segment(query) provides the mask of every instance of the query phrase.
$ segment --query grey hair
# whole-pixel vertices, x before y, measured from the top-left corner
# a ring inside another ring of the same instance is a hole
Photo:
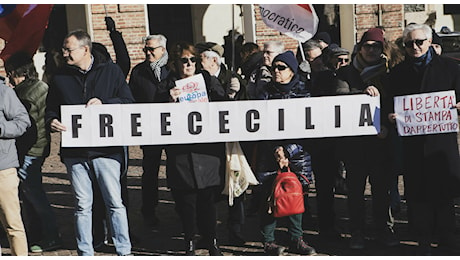
[[[217,52],[211,50],[207,50],[203,52],[202,51],[202,55],[206,57],[207,58],[216,58],[216,64],[220,66],[222,62],[222,60],[220,56]]]
[[[427,39],[432,39],[432,30],[428,25],[424,24],[410,24],[404,29],[403,34],[403,41],[404,43],[407,39],[409,34],[414,31],[417,30],[422,30],[425,35]]]
[[[90,35],[86,32],[80,29],[77,30],[73,31],[72,31],[66,35],[65,39],[67,39],[73,36],[77,39],[80,44],[80,47],[87,46],[88,46],[91,53],[92,49],[92,41]]]
[[[274,48],[273,51],[280,53],[284,52],[284,47],[285,49],[284,42],[278,41],[268,41],[264,43],[264,50],[268,48],[268,47],[272,47]]]
[[[155,35],[149,35],[143,38],[144,43],[147,43],[147,41],[152,40],[157,40],[160,46],[166,48],[167,40],[165,36],[161,34],[157,34]]]
[[[319,48],[320,50],[321,48],[321,46],[319,41],[317,40],[311,39],[307,41],[302,45],[304,50],[304,51],[308,51]]]

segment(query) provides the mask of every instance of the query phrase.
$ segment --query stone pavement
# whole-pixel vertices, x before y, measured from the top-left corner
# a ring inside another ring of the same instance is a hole
[[[178,217],[174,210],[174,203],[166,183],[163,165],[160,175],[160,202],[157,210],[160,223],[157,227],[150,227],[144,224],[139,210],[141,203],[141,164],[142,152],[139,147],[130,147],[130,157],[128,178],[129,198],[130,202],[129,209],[130,227],[133,238],[133,254],[137,256],[179,256],[184,254],[183,247],[183,237],[181,233],[181,225]],[[335,200],[338,220],[337,224],[342,234],[340,241],[323,241],[318,237],[315,195],[314,187],[309,197],[311,216],[304,230],[304,239],[314,247],[319,255],[355,256],[389,256],[396,255],[409,256],[415,254],[415,243],[409,239],[407,224],[405,200],[401,205],[401,211],[396,217],[395,229],[401,240],[401,245],[390,248],[382,246],[372,239],[371,222],[368,216],[367,220],[369,224],[367,232],[368,238],[365,249],[359,251],[348,249],[349,235],[347,228],[348,217],[346,207],[346,196],[337,194]],[[63,241],[63,247],[55,251],[40,253],[30,253],[31,256],[77,256],[73,227],[73,201],[68,179],[64,167],[60,162],[57,154],[59,138],[53,134],[52,152],[45,162],[43,182],[50,201],[56,213]],[[218,230],[219,242],[225,256],[263,256],[263,250],[258,225],[258,217],[252,216],[247,218],[242,232],[248,242],[243,246],[233,246],[228,243],[226,226],[227,220],[227,202],[223,200],[218,203]],[[280,220],[280,226],[277,230],[276,237],[282,243],[287,240],[286,222]],[[111,256],[116,255],[113,246],[109,246],[104,252],[97,252],[96,256]],[[10,251],[3,235],[0,241],[3,255],[9,255]],[[371,215],[371,202],[368,188],[366,198],[367,216]],[[457,227],[460,227],[460,210],[457,205]],[[201,249],[196,251],[198,255],[207,255],[207,250]],[[252,195],[248,193],[246,198],[250,199]],[[400,190],[402,193],[402,184],[400,180]],[[457,239],[460,236],[457,229]]]

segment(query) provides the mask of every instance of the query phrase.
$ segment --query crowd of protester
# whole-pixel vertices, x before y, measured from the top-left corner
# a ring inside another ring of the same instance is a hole
[[[330,242],[344,238],[336,226],[334,197],[338,192],[347,195],[349,221],[350,249],[360,250],[366,247],[365,237],[373,236],[383,247],[393,247],[400,244],[393,216],[399,208],[398,175],[403,174],[411,235],[418,244],[416,255],[431,255],[434,241],[445,255],[456,253],[454,199],[460,196],[460,162],[456,133],[400,137],[396,132],[393,96],[451,90],[460,93],[460,70],[455,62],[441,55],[440,39],[429,26],[422,24],[408,24],[397,44],[386,39],[384,28],[371,28],[363,34],[353,50],[344,49],[323,31],[299,46],[296,53],[286,49],[282,41],[267,41],[260,47],[257,43],[240,41],[236,60],[229,61],[228,48],[212,42],[177,42],[167,51],[167,38],[160,34],[145,36],[142,49],[146,59],[130,70],[130,59],[125,44],[112,19],[107,17],[106,24],[115,47],[116,63],[111,58],[104,45],[93,42],[86,32],[79,30],[71,32],[65,37],[55,70],[43,80],[39,79],[31,56],[20,51],[5,61],[6,81],[0,85],[0,147],[3,154],[0,158],[0,176],[2,180],[0,202],[0,219],[6,232],[13,256],[59,249],[62,243],[55,216],[42,185],[42,166],[50,151],[50,132],[65,132],[69,128],[60,121],[60,105],[87,105],[142,103],[177,103],[181,91],[174,82],[199,74],[203,75],[210,102],[248,100],[266,100],[362,94],[381,98],[380,134],[372,136],[360,136],[254,141],[239,142],[259,184],[251,187],[251,196],[241,195],[228,208],[229,243],[243,246],[246,241],[241,232],[247,215],[260,215],[259,227],[265,255],[281,255],[284,251],[311,256],[317,252],[303,237],[304,222],[310,218],[310,211],[288,216],[289,248],[276,241],[275,232],[277,220],[267,209],[274,180],[279,172],[292,171],[298,175],[303,188],[305,208],[309,209],[309,190],[313,184],[316,190],[319,235]],[[167,180],[183,230],[185,255],[194,255],[198,243],[215,256],[223,255],[219,245],[216,202],[220,200],[225,179],[226,154],[225,143],[196,143],[167,145],[142,145],[142,208],[129,208],[127,185],[127,146],[60,148],[60,157],[67,170],[75,201],[75,236],[78,255],[91,255],[110,240],[118,255],[132,255],[130,243],[137,238],[131,233],[127,210],[140,210],[146,225],[154,226],[160,224],[162,212],[158,210],[158,176],[162,153],[166,153],[166,172]],[[368,177],[371,185],[373,234],[366,234],[366,213],[364,192]]]

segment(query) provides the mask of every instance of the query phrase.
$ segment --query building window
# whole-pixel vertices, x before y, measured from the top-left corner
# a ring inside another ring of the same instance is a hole
[[[407,12],[418,12],[425,11],[425,4],[404,4],[404,11]]]

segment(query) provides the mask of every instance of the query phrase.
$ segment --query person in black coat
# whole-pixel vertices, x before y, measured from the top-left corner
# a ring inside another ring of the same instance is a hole
[[[167,160],[167,181],[176,204],[176,210],[180,217],[184,231],[186,251],[186,255],[195,255],[195,227],[197,227],[203,243],[208,250],[210,255],[222,255],[217,242],[216,224],[217,219],[215,203],[217,194],[223,186],[225,167],[225,143],[196,143],[194,144],[178,144],[166,146]],[[203,75],[206,86],[208,97],[211,102],[228,100],[227,93],[215,76],[211,76],[207,71],[197,71],[197,54],[193,45],[185,42],[180,42],[173,45],[169,63],[171,72],[165,81],[161,83],[161,89],[158,95],[159,101],[178,102],[181,89],[175,86],[175,81],[193,76],[198,72]]]
[[[402,137],[403,149],[405,193],[410,214],[409,220],[416,239],[419,244],[417,253],[422,255],[431,254],[431,243],[435,241],[434,232],[438,234],[438,249],[440,254],[451,254],[456,246],[454,240],[455,222],[454,199],[460,196],[460,160],[456,133],[444,133],[440,134],[421,135]],[[406,54],[405,61],[395,67],[390,74],[390,90],[391,96],[397,96],[451,90],[455,90],[457,102],[460,97],[460,74],[458,66],[455,62],[447,58],[436,55],[434,50],[431,46],[432,32],[428,26],[420,24],[413,24],[406,27],[403,33],[403,38]],[[389,113],[389,119],[394,122],[397,114]],[[457,103],[455,108],[460,109],[460,103]]]
[[[165,80],[169,74],[169,70],[167,66],[168,58],[168,53],[166,49],[167,40],[165,36],[160,34],[156,35],[149,35],[144,40],[144,44],[143,51],[145,55],[145,60],[141,63],[136,65],[132,70],[129,83],[130,88],[137,103],[152,103],[157,102],[157,93],[161,81]],[[158,224],[159,220],[156,212],[156,208],[158,204],[158,176],[163,146],[157,145],[142,145],[143,155],[142,166],[143,170],[142,177],[142,202],[141,211],[145,223],[149,225],[154,225]]]

